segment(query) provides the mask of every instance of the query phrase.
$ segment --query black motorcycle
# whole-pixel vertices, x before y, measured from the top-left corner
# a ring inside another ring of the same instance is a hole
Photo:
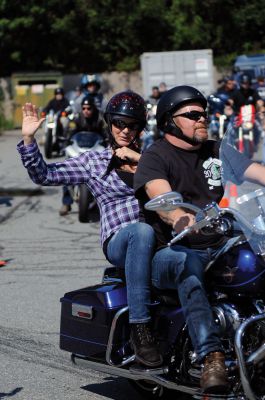
[[[70,106],[63,110],[55,112],[51,109],[46,116],[44,128],[45,133],[44,154],[47,159],[53,158],[52,157],[55,152],[58,156],[64,156],[64,149],[71,132],[75,126],[73,109]],[[42,113],[44,117],[45,114]]]

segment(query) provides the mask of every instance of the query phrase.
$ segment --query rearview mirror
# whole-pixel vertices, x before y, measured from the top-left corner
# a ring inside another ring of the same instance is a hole
[[[165,211],[169,211],[173,210],[177,208],[179,204],[177,203],[181,203],[183,202],[183,198],[181,194],[177,192],[170,192],[157,196],[145,204],[145,209],[152,211],[160,211],[158,210]]]

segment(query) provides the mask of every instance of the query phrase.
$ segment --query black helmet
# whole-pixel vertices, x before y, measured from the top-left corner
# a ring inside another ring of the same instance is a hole
[[[197,89],[193,87],[185,85],[177,86],[169,90],[164,94],[163,94],[158,103],[156,115],[157,125],[159,129],[165,132],[172,133],[176,133],[172,131],[176,129],[175,125],[172,121],[172,113],[179,108],[187,103],[196,102],[200,103],[205,110],[207,106],[207,101],[203,94]]]
[[[241,75],[240,78],[240,84],[249,83],[250,85],[251,81],[251,77],[247,74],[245,73]]]
[[[54,92],[55,96],[56,94],[60,94],[64,95],[64,89],[61,87],[59,87],[55,89]]]
[[[90,96],[86,96],[82,99],[81,106],[86,105],[93,106],[95,107],[94,99]]]
[[[146,117],[147,113],[144,99],[139,95],[131,90],[127,90],[119,93],[113,96],[108,103],[104,115],[105,120],[108,124],[113,115],[119,115],[133,118],[141,123],[141,131],[145,127],[146,123]]]

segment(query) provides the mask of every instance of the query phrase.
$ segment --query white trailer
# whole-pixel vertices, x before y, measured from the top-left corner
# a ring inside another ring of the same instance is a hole
[[[165,82],[168,88],[169,89],[177,85],[181,85],[185,84],[193,86],[197,88],[206,96],[211,94],[215,91],[214,76],[213,55],[211,49],[204,49],[200,50],[175,51],[142,53],[141,58],[140,56],[144,98],[146,98],[151,94],[152,86],[159,86],[160,82]]]

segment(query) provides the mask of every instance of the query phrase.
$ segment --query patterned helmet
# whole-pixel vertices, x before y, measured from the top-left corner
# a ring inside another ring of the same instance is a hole
[[[111,120],[112,116],[117,115],[129,117],[134,119],[140,122],[142,126],[141,125],[141,130],[145,128],[146,123],[146,119],[147,113],[144,99],[140,95],[130,90],[129,90],[118,93],[111,98],[107,105],[105,110],[104,117],[107,123]]]

